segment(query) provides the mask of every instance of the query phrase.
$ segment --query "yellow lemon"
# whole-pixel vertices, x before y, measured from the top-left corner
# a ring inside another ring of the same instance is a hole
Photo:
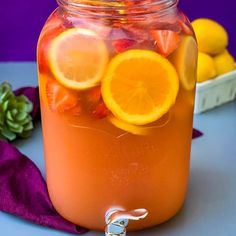
[[[217,75],[221,75],[231,71],[235,69],[235,63],[234,59],[226,49],[223,53],[219,54],[218,55],[214,57],[214,62],[216,70]]]
[[[68,29],[57,36],[52,42],[49,51],[49,61],[52,72],[56,79],[62,84],[66,87],[71,88],[76,90],[87,89],[97,85],[100,81],[105,71],[106,66],[109,58],[107,49],[105,44],[103,40],[94,32],[88,29],[72,28],[73,29]]]
[[[220,53],[227,47],[228,43],[228,35],[226,31],[221,25],[214,21],[209,19],[201,18],[202,19],[197,19],[192,22],[192,25],[196,35],[198,43],[199,51],[213,55],[219,54]]]
[[[216,76],[216,71],[213,58],[207,54],[200,52],[198,54],[198,61],[197,78],[197,82],[203,82],[207,80],[211,79]]]
[[[185,89],[190,90],[194,89],[195,87],[196,80],[196,76],[197,60],[198,50],[196,42],[194,38],[190,36],[185,36],[182,40],[178,48],[169,58],[175,67],[179,75],[179,78],[182,85]]]

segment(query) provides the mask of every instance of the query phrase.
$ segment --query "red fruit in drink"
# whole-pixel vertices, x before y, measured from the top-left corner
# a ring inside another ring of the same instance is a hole
[[[87,91],[85,96],[87,103],[87,108],[94,118],[99,119],[100,119],[104,118],[110,114],[110,112],[104,103],[102,99],[101,91],[101,87],[99,86],[97,86]]]
[[[86,99],[89,104],[89,105],[93,105],[98,103],[101,99],[102,98],[101,95],[101,87],[99,86],[97,87],[95,87],[87,91],[86,92]]]
[[[119,39],[114,41],[113,40],[112,45],[117,53],[120,53],[130,48],[136,44],[136,41],[131,39]]]
[[[37,56],[39,72],[42,73],[46,74],[50,74],[50,70],[48,60],[48,51],[50,46],[50,42],[65,29],[62,28],[62,26],[55,25],[55,28],[52,21],[51,27],[46,27],[42,32],[39,40],[38,47],[38,56]]]
[[[79,116],[80,115],[82,110],[81,108],[82,107],[77,104],[76,106],[69,110],[70,114],[74,116]]]
[[[48,101],[49,106],[52,111],[63,112],[71,109],[77,106],[79,98],[78,94],[76,92],[69,90],[68,89],[64,87],[56,81],[54,80],[48,80],[46,86],[46,94]]]
[[[149,40],[149,35],[146,30],[146,29],[130,24],[131,25],[126,25],[123,27],[128,36],[129,36],[134,39],[139,43],[145,41],[145,40]]]
[[[110,112],[106,106],[103,101],[101,102],[96,106],[92,112],[93,117],[97,119],[101,119],[107,117],[110,113]]]
[[[180,35],[177,33],[173,31],[169,30],[152,30],[151,33],[152,38],[154,39],[157,51],[164,56],[167,56],[171,54],[177,47],[181,39]]]
[[[188,22],[184,22],[180,20],[178,22],[185,34],[193,36],[191,35],[193,35],[193,31],[191,27],[191,26],[190,22],[188,25]]]

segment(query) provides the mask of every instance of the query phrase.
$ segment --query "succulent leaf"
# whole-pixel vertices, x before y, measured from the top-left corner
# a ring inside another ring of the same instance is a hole
[[[33,109],[33,105],[28,99],[28,98],[22,95],[16,97],[12,91],[11,85],[7,82],[3,82],[0,86],[0,139],[6,139],[11,141],[17,138],[17,136],[25,138],[30,136],[33,129],[33,125],[32,118],[30,114]]]

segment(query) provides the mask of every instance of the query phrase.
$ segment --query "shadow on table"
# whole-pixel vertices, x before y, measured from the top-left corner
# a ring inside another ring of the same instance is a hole
[[[184,205],[180,211],[173,218],[166,222],[156,227],[140,232],[140,235],[151,236],[156,235],[160,236],[181,235],[189,235],[190,230],[195,230],[196,234],[193,235],[203,235],[199,233],[205,228],[210,225],[214,226],[214,218],[221,216],[223,217],[224,213],[222,210],[224,204],[227,204],[227,201],[225,193],[230,190],[230,179],[224,173],[217,170],[211,169],[207,169],[203,167],[195,168],[191,169],[191,174],[188,194]],[[129,233],[130,236],[134,236],[138,233]]]

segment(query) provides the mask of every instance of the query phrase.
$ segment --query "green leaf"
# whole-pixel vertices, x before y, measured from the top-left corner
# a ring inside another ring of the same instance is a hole
[[[18,129],[21,125],[13,121],[7,120],[6,121],[6,122],[9,128],[12,129]]]
[[[20,111],[15,117],[15,118],[17,121],[21,121],[25,120],[28,115],[26,112],[24,112]]]
[[[5,101],[2,105],[3,112],[7,112],[6,111],[8,107],[9,101],[10,100]]]
[[[5,93],[3,92],[12,91],[12,88],[9,82],[5,81],[0,85],[0,92]]]
[[[7,82],[2,82],[4,83],[0,84],[0,103],[1,103],[9,99],[9,98],[14,96],[13,92],[12,91],[11,85]]]
[[[32,103],[26,96],[22,95],[17,97],[17,100],[20,104],[24,104],[26,107],[25,108],[28,113],[30,113],[33,109],[33,105]]]
[[[9,120],[13,121],[13,119],[12,115],[10,111],[7,111],[6,114],[6,118]]]
[[[33,105],[27,97],[23,95],[15,96],[13,92],[10,83],[5,82],[0,85],[0,137],[5,139],[14,140],[18,136],[24,137],[28,137],[33,129],[33,125],[32,118],[30,114],[33,109]]]
[[[0,132],[0,140],[7,140],[7,138],[2,135],[1,134]]]
[[[33,105],[30,101],[30,103],[27,103],[26,107],[27,106],[26,108],[28,113],[31,113],[33,110]]]
[[[24,131],[29,131],[33,129],[34,128],[33,123],[32,121],[30,122],[24,126]]]
[[[14,116],[18,114],[18,110],[15,108],[14,107],[11,111],[12,115]]]
[[[27,138],[30,137],[31,133],[32,135],[32,130],[28,131],[26,131],[20,134],[19,136],[23,138]]]
[[[32,121],[32,118],[29,114],[23,121],[19,121],[19,122],[21,125],[25,125],[31,121]]]
[[[2,113],[0,109],[0,125],[3,125],[4,123],[5,117],[3,111]]]
[[[12,127],[10,130],[15,133],[17,134],[21,134],[24,130],[23,126],[19,126],[16,128]]]
[[[1,135],[5,137],[7,139],[11,141],[14,141],[12,140],[16,139],[16,134],[12,132],[5,127],[1,132]]]

